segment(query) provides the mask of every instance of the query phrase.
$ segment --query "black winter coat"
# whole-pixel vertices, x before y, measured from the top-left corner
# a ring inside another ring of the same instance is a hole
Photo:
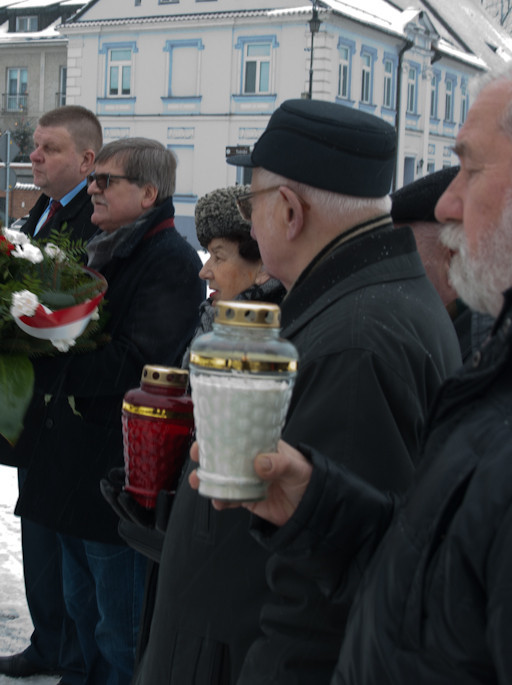
[[[121,543],[117,530],[118,519],[101,495],[98,481],[113,467],[123,465],[121,418],[122,399],[126,390],[139,385],[143,364],[179,365],[185,349],[197,325],[198,306],[204,298],[204,285],[198,276],[201,263],[195,250],[172,228],[166,228],[146,238],[146,234],[174,214],[171,199],[146,214],[129,240],[117,247],[112,259],[102,270],[109,284],[106,296],[109,319],[106,330],[111,336],[111,342],[94,352],[64,355],[35,361],[36,393],[25,420],[25,432],[31,459],[27,476],[16,507],[16,513],[62,533],[103,542]]]
[[[331,685],[491,685],[512,683],[512,655],[508,645],[512,623],[512,422],[512,291],[508,291],[504,308],[494,327],[492,339],[443,386],[429,419],[426,442],[414,485],[401,503],[393,496],[385,496],[316,453],[313,457],[315,467],[306,494],[291,520],[278,531],[261,522],[255,524],[257,537],[271,550],[301,563],[311,579],[318,578],[318,567],[322,565],[321,592],[335,608],[347,576],[354,571],[354,558],[361,568],[367,567],[348,620],[346,635]]]
[[[426,277],[410,229],[393,230],[385,218],[380,229],[342,245],[331,245],[306,271],[282,303],[283,336],[295,343],[299,351],[299,372],[283,437],[295,444],[304,439],[320,446],[334,460],[346,460],[380,487],[402,490],[409,486],[426,411],[442,381],[460,362],[457,338],[441,301]],[[178,492],[164,542],[154,617],[146,654],[134,682],[138,685],[210,685],[234,683],[326,683],[336,663],[344,623],[336,613],[326,619],[325,602],[315,589],[296,598],[294,569],[271,562],[265,579],[268,554],[248,535],[249,515],[245,509],[217,512],[184,481]],[[272,605],[268,583],[292,594],[296,605]],[[320,658],[324,663],[323,680],[312,674],[309,666]]]

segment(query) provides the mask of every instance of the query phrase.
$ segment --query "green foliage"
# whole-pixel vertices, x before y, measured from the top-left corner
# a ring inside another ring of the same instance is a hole
[[[0,432],[10,443],[14,445],[22,432],[23,426],[22,420],[32,396],[34,381],[34,372],[31,362],[25,357],[21,355],[0,355]]]
[[[20,150],[16,158],[10,161],[24,162],[28,162],[30,153],[33,149],[33,139],[34,127],[30,122],[23,118],[22,118],[15,121],[11,131],[12,138],[16,143]]]

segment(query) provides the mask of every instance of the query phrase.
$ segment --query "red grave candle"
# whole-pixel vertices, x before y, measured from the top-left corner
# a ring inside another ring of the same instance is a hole
[[[146,365],[143,370],[140,387],[129,390],[124,397],[122,409],[122,418],[125,470],[126,471],[125,490],[129,492],[139,504],[147,508],[154,508],[159,490],[163,489],[171,491],[176,489],[180,474],[188,452],[194,425],[192,400],[187,393],[188,371],[170,367]]]

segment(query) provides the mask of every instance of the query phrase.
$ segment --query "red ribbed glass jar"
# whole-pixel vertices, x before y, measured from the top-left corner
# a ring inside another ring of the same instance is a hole
[[[125,470],[126,471],[125,490],[129,492],[139,504],[150,509],[155,506],[158,493],[161,489],[172,491],[176,489],[180,474],[187,455],[194,426],[192,400],[187,393],[188,371],[176,368],[150,365],[146,365],[143,370],[140,387],[129,390],[124,397],[122,409],[122,418]]]

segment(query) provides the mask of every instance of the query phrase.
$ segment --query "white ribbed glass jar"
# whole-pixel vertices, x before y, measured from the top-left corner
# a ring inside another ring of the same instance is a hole
[[[290,401],[297,368],[298,353],[291,343],[279,337],[280,310],[277,305],[261,302],[219,301],[216,306],[215,317],[212,332],[200,336],[192,343],[190,359],[190,377],[197,440],[199,445],[199,493],[205,496],[228,501],[253,501],[266,497],[266,485],[255,474],[253,464],[255,456],[261,452],[275,451]]]

